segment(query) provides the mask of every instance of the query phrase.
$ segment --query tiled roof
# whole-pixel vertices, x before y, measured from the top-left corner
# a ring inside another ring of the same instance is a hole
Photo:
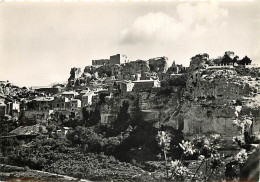
[[[11,135],[17,135],[15,136],[24,135],[36,135],[40,134],[40,128],[39,130],[40,126],[42,129],[41,133],[47,133],[47,131],[46,127],[38,124],[30,126],[21,126],[13,130],[8,134]]]
[[[34,99],[32,100],[39,101],[53,101],[54,99],[54,97],[37,97]]]
[[[73,94],[74,96],[75,92],[73,91],[66,91],[61,93],[64,95],[69,94],[67,95]]]
[[[89,96],[94,94],[94,92],[92,91],[90,92],[88,92],[83,95],[84,96]]]

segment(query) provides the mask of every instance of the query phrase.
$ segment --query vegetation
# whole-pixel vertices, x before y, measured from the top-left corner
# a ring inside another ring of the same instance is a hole
[[[55,111],[44,121],[26,118],[25,112],[21,112],[20,117],[2,117],[0,124],[0,152],[2,161],[9,164],[61,174],[65,174],[73,177],[101,181],[206,181],[223,181],[227,179],[237,180],[241,177],[241,173],[247,165],[247,161],[254,151],[252,144],[258,144],[257,138],[252,132],[252,117],[239,117],[233,122],[241,128],[241,136],[234,138],[234,144],[238,149],[229,153],[220,149],[220,145],[225,142],[221,135],[209,133],[202,135],[192,136],[184,135],[181,130],[185,127],[183,122],[178,122],[178,129],[169,126],[169,120],[181,113],[182,104],[187,100],[193,101],[192,92],[187,91],[184,99],[182,95],[185,91],[187,80],[189,72],[181,75],[172,75],[171,79],[165,79],[161,87],[143,92],[119,93],[113,94],[113,98],[109,100],[104,93],[99,95],[98,102],[92,106],[82,107],[81,111],[75,111],[61,112]],[[192,57],[195,69],[204,69],[201,76],[210,75],[211,70],[205,69],[205,65],[228,64],[246,65],[251,63],[250,58],[245,57],[241,60],[231,52],[226,52],[224,56],[216,60],[210,60],[208,54],[203,54]],[[39,124],[49,132],[38,132],[34,135],[9,135],[11,131],[20,126],[25,126]],[[152,103],[159,103],[151,109],[159,109],[158,118],[153,118],[149,121],[145,120],[143,108]],[[109,123],[100,122],[104,115],[102,115],[107,107],[103,107],[109,105],[113,119]],[[257,78],[258,72],[252,69],[239,70],[245,66],[237,66],[236,70],[239,75],[253,74]],[[38,105],[34,102],[24,102],[22,108],[26,110],[38,110]],[[206,96],[202,95],[197,101],[205,100],[213,103],[218,99],[213,96]],[[229,107],[243,106],[243,100],[237,98]],[[101,69],[99,76],[110,76],[111,72]],[[208,118],[212,117],[214,111],[208,110],[204,116]],[[166,109],[170,110],[176,106],[176,111],[169,116]],[[194,78],[192,84],[197,87],[199,83]],[[81,81],[77,79],[75,85],[80,86]],[[177,72],[177,66],[170,71]],[[75,77],[75,73],[71,73],[71,77]],[[156,67],[150,66],[151,71]],[[115,109],[111,111],[112,104]],[[170,99],[170,104],[165,106]],[[119,86],[114,84],[115,89]],[[213,107],[222,107],[218,105]],[[150,99],[155,96],[154,100]]]

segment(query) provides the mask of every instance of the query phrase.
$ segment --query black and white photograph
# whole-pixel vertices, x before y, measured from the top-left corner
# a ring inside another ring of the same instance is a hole
[[[76,0],[0,0],[0,181],[22,182],[179,182],[259,182],[260,135],[260,1],[254,0]]]

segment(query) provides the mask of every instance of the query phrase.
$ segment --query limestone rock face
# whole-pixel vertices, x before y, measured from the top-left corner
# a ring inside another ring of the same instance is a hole
[[[112,72],[112,66],[106,65],[102,65],[104,66],[86,66],[84,70],[85,75],[87,73],[88,73],[92,75],[97,72],[99,77],[102,77],[105,73],[107,76],[111,76]]]
[[[176,87],[169,90],[169,94],[159,88],[154,90],[151,92],[145,92],[133,93],[135,98],[139,97],[139,104],[140,112],[145,122],[152,123],[155,127],[159,127],[158,123],[162,124],[168,121],[172,117],[177,115],[180,108],[180,102],[181,96],[184,91],[184,87]],[[124,97],[116,98],[112,98],[101,106],[100,112],[101,116],[101,124],[110,124],[116,121],[117,114],[124,101],[127,101],[129,104],[128,112],[131,118],[135,117],[134,116],[135,108],[135,101],[126,96]]]
[[[95,69],[95,72],[97,72],[99,77],[103,77],[106,76],[110,77],[112,74],[111,66],[107,65],[102,66],[98,67]]]
[[[81,69],[79,68],[73,67],[72,69],[71,67],[70,76],[68,80],[68,85],[70,86],[74,86],[79,78],[81,77]]]
[[[123,80],[124,79],[129,79],[131,75],[136,74],[142,74],[146,72],[149,72],[150,70],[150,68],[148,62],[144,60],[136,60],[138,61],[134,61],[120,65],[121,66],[120,70],[120,74]]]
[[[190,69],[193,70],[201,69],[205,68],[207,63],[209,59],[209,55],[205,53],[203,54],[199,54],[191,58],[190,65]]]
[[[159,57],[157,58],[153,58],[148,60],[150,69],[150,71],[160,73],[166,73],[168,67],[167,64],[168,58],[166,57]]]
[[[107,101],[106,103],[102,104],[100,111],[101,120],[99,121],[103,124],[108,125],[116,121],[118,113],[119,110],[121,105],[120,100],[116,99],[112,99],[114,100]]]
[[[169,125],[188,134],[194,135],[194,134],[217,133],[227,136],[235,136],[241,134],[241,128],[234,124],[234,121],[241,120],[246,117],[253,122],[252,132],[259,132],[260,114],[260,80],[256,77],[241,75],[234,69],[198,69],[187,73],[187,78],[186,87],[182,86],[173,86],[169,88],[165,88],[155,89],[150,92],[137,92],[139,100],[139,107],[142,115],[145,121],[154,124],[155,127],[159,127],[160,124],[165,125]],[[119,104],[113,105],[106,104],[101,112],[101,117],[102,123],[110,123],[115,121],[119,108],[123,101],[127,97],[123,97],[118,100],[113,100],[110,104],[117,103]],[[133,103],[128,98],[129,104],[129,114],[132,114]]]
[[[153,123],[155,127],[159,127],[158,124],[163,124],[169,121],[169,119],[178,113],[180,107],[181,101],[181,96],[184,92],[184,88],[182,87],[175,87],[171,88],[168,88],[167,91],[160,89],[154,90],[150,93],[144,92],[140,92],[139,95],[139,104],[144,120],[148,122]]]
[[[235,120],[240,120],[246,117],[249,117],[253,124],[253,130],[257,132],[257,126],[259,132],[260,112],[260,80],[254,77],[241,75],[236,72],[235,69],[198,69],[190,72],[188,75],[188,79],[186,85],[186,90],[183,97],[184,101],[181,108],[180,112],[176,117],[172,117],[169,122],[174,126],[183,125],[183,132],[192,134],[212,132],[228,135],[239,135],[240,129],[234,123]]]
[[[70,75],[70,79],[76,79],[80,77],[81,75],[81,69],[79,68],[73,67],[75,68],[71,68]]]
[[[84,73],[88,73],[91,74],[95,73],[96,67],[97,66],[86,66],[84,69]]]

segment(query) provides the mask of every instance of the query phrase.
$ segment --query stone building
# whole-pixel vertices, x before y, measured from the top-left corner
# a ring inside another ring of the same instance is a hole
[[[115,77],[117,79],[120,73],[120,65],[119,64],[115,64],[111,69],[111,75]]]
[[[92,60],[92,65],[94,66],[98,66],[110,64],[109,63],[110,60],[108,59],[100,59],[98,60]]]
[[[90,89],[88,88],[85,90],[80,91],[80,96],[82,99],[82,96],[90,91]]]
[[[0,117],[7,115],[6,114],[7,107],[5,103],[0,103]]]
[[[12,115],[15,116],[19,116],[20,110],[20,103],[15,100],[12,104]]]
[[[85,93],[82,97],[82,106],[84,106],[91,105],[94,99],[94,98],[97,94],[94,93],[94,91],[92,91]]]
[[[157,88],[161,87],[160,85],[160,81],[158,80],[139,80],[133,81],[123,80],[118,82],[120,85],[120,89],[122,93],[124,93],[134,91],[147,90],[148,88],[148,90],[153,88]]]
[[[74,91],[65,91],[64,93],[63,91],[61,95],[69,99],[71,99],[75,98],[76,94],[77,95],[79,94]]]
[[[133,91],[148,90],[146,89],[159,88],[160,86],[160,81],[158,80],[136,80],[138,81],[133,81],[134,84]]]
[[[132,81],[122,80],[123,81],[119,81],[120,85],[120,89],[122,93],[131,92],[133,90],[134,84]]]
[[[27,121],[33,121],[37,123],[44,123],[46,122],[48,117],[51,115],[52,111],[53,110],[25,110],[24,113],[24,117],[26,120]]]
[[[124,55],[120,54],[118,54],[110,56],[110,59],[104,59],[92,60],[92,65],[95,66],[110,65],[114,65],[119,64],[119,65],[127,62],[127,56],[123,54]]]
[[[109,65],[113,65],[120,64],[118,65],[125,63],[127,63],[127,56],[123,54],[124,55],[120,54],[115,54],[117,55],[110,56]]]
[[[47,95],[57,94],[60,90],[60,88],[56,87],[52,88],[54,87],[34,87],[34,89],[36,92],[43,93]]]
[[[80,108],[81,106],[81,101],[78,99],[71,99],[70,101],[70,105],[71,109],[74,108]]]
[[[53,109],[56,110],[65,110],[66,108],[66,103],[69,102],[69,99],[65,97],[61,96],[62,97],[55,97],[53,103]]]
[[[38,97],[34,99],[33,98],[33,102],[36,102],[38,110],[53,110],[53,105],[54,97]]]

